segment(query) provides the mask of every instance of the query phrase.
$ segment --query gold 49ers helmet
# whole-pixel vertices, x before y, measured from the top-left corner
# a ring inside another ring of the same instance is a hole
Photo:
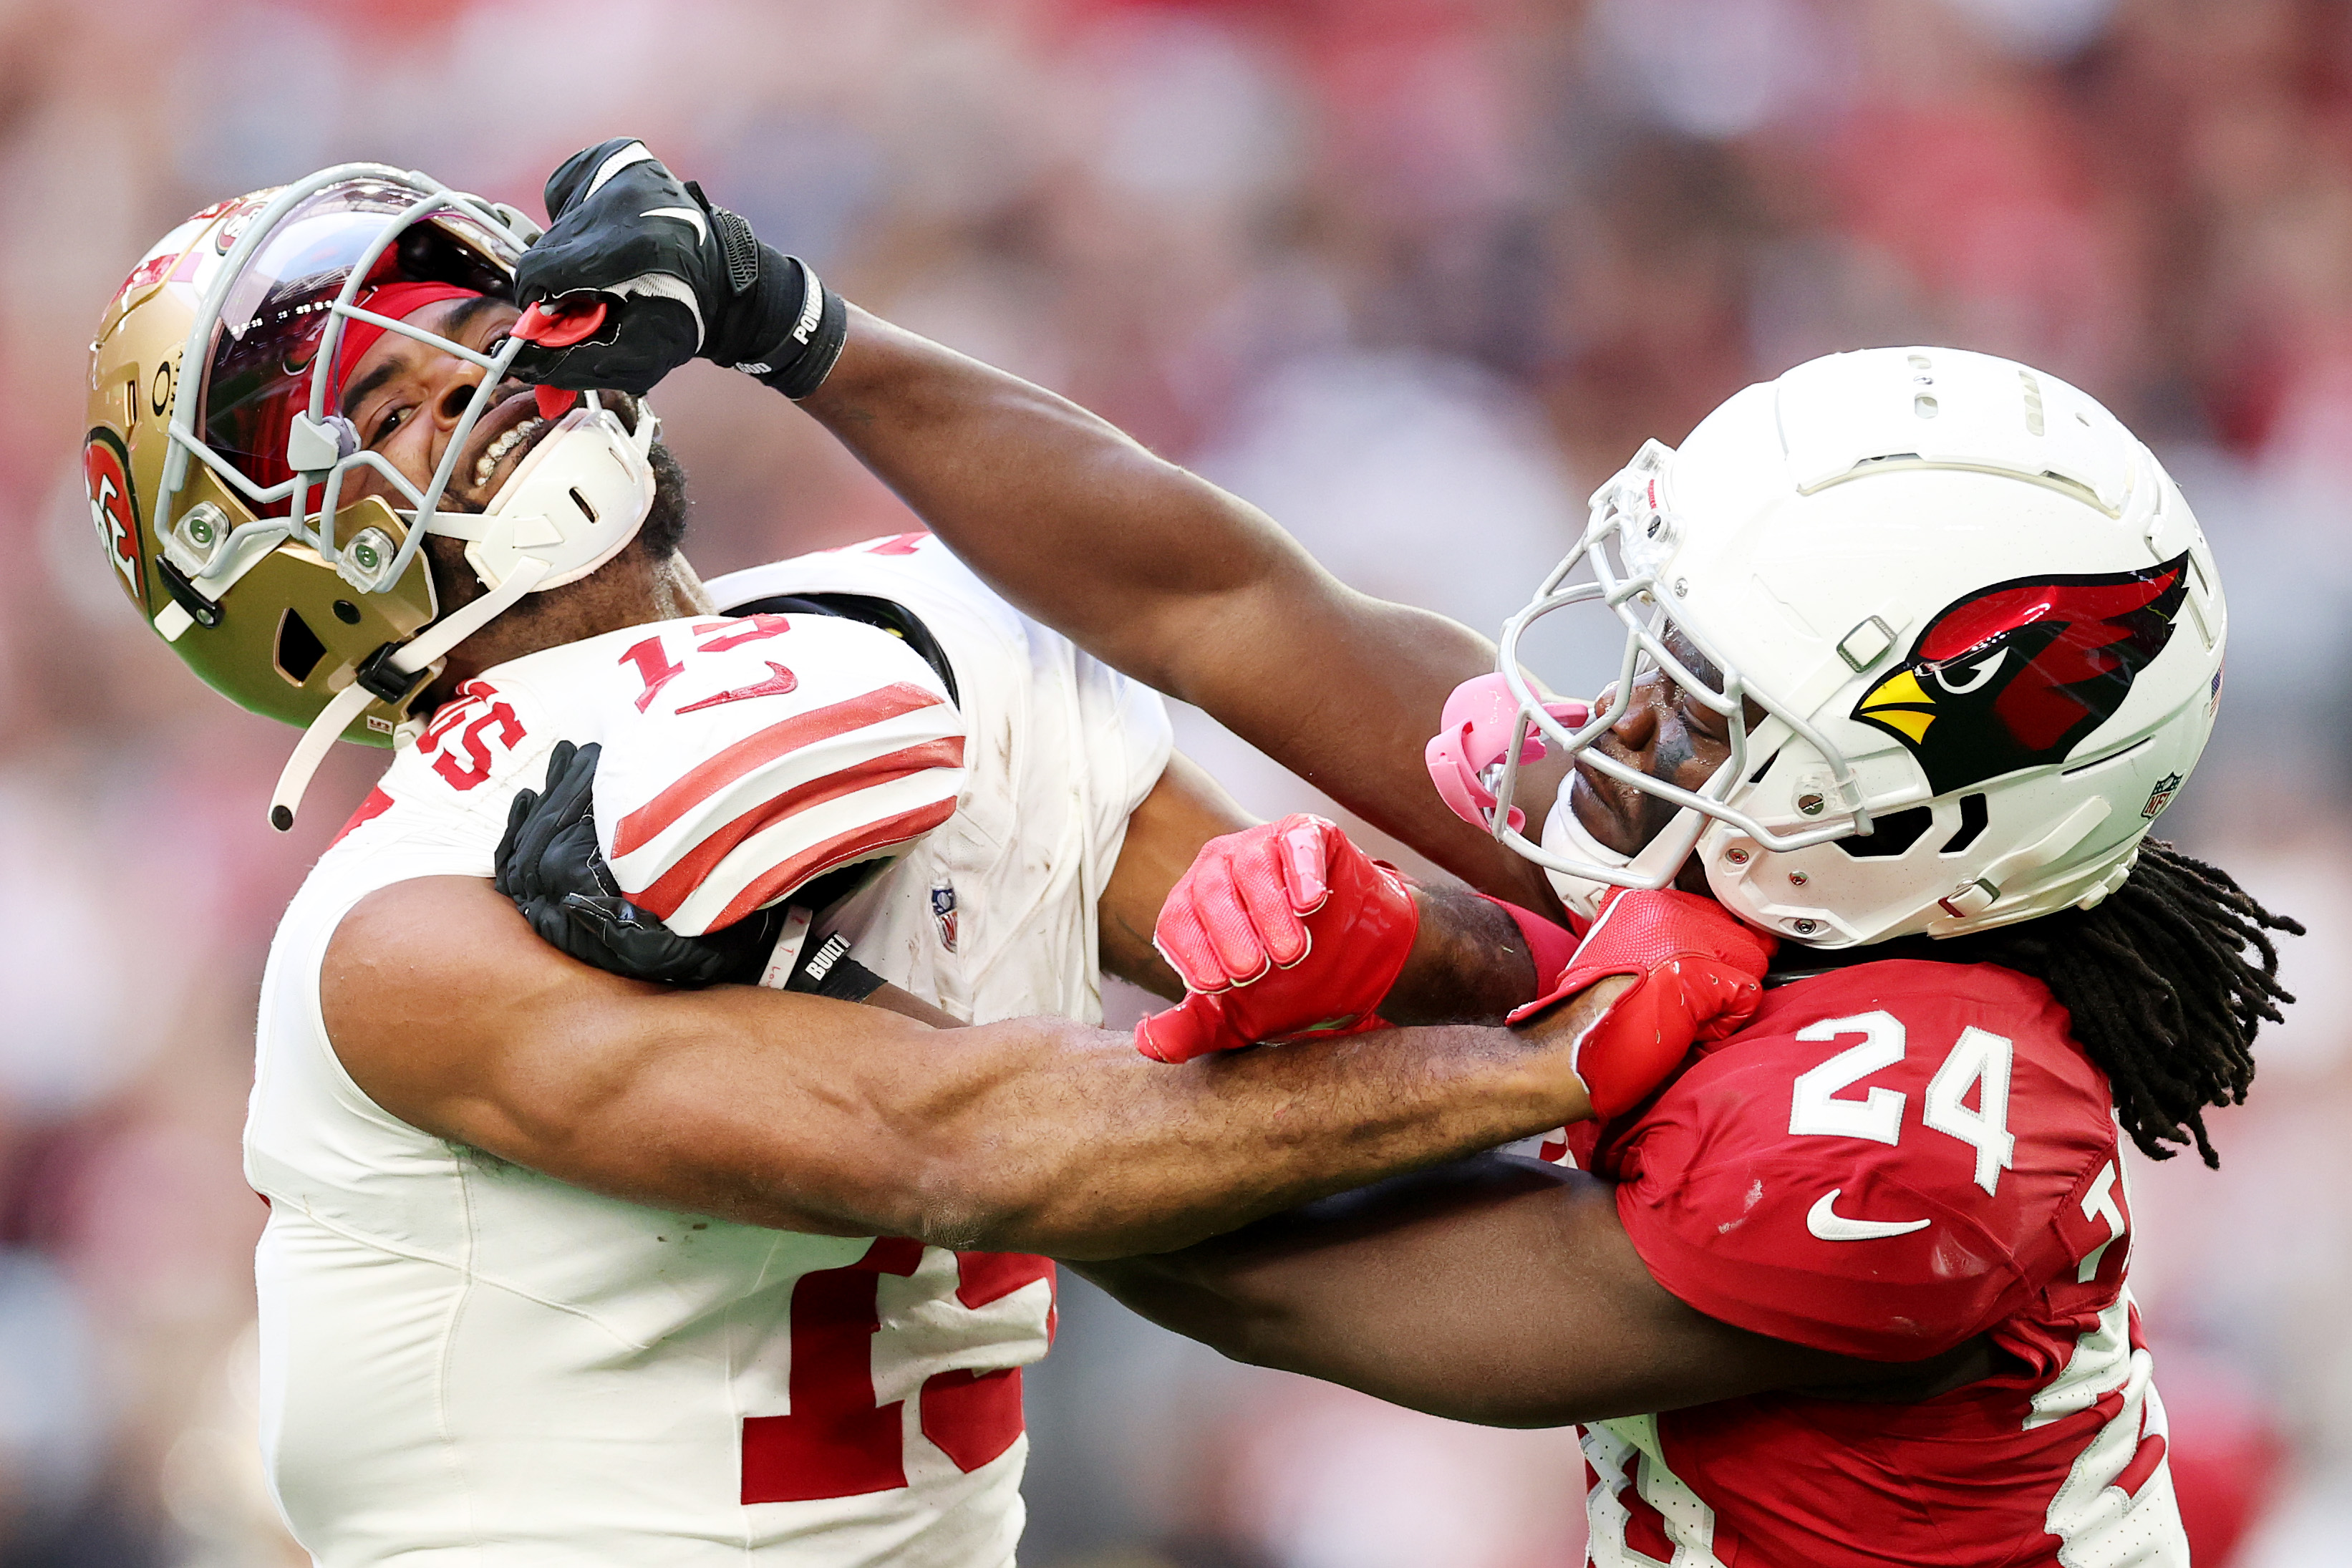
[[[244,707],[306,728],[272,798],[271,821],[284,829],[317,763],[337,738],[392,746],[423,721],[422,699],[449,649],[527,593],[571,583],[605,563],[634,537],[654,500],[648,450],[659,426],[647,411],[631,427],[589,394],[551,423],[482,512],[439,510],[475,425],[498,399],[519,342],[504,340],[486,354],[399,319],[429,300],[476,294],[511,299],[513,263],[540,231],[522,214],[386,165],[348,164],[205,209],[165,236],[135,268],[107,309],[92,345],[83,468],[96,536],[131,602],[201,679]],[[421,488],[362,444],[331,396],[361,342],[389,330],[479,366],[484,373],[436,471]],[[428,532],[459,539],[487,592],[443,617],[420,542]],[[404,502],[341,499],[363,467]]]

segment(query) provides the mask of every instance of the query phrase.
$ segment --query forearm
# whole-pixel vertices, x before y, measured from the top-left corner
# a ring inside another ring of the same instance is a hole
[[[1327,576],[1294,541],[1239,500],[1153,454],[1109,424],[1063,397],[855,310],[847,345],[824,388],[801,405],[889,486],[962,557],[1010,599],[1129,674],[1191,700],[1194,672],[1167,637],[1167,616],[1213,614],[1219,600],[1271,580],[1302,584]]]
[[[1048,1017],[939,1030],[887,1009],[736,984],[688,991],[628,981],[573,961],[540,939],[504,897],[480,879],[440,876],[396,883],[362,899],[338,928],[320,967],[321,1016],[341,1062],[378,1107],[420,1129],[583,1188],[633,1202],[817,1234],[909,1236],[963,1247],[1103,1257],[1174,1247],[1307,1198],[1545,1129],[1587,1110],[1573,1066],[1578,1021],[1607,1006],[1611,981],[1530,1028],[1389,1031],[1174,1068],[1142,1059],[1126,1037]]]
[[[1175,1253],[1078,1265],[1080,1272],[1141,1316],[1241,1362],[1312,1375],[1451,1419],[1512,1426],[1551,1426],[1662,1407],[1654,1355],[1629,1355],[1657,1304],[1627,1280],[1622,1259],[1595,1256],[1595,1234],[1613,1229],[1610,1188],[1581,1174],[1494,1157],[1389,1181],[1318,1203]]]
[[[1572,1037],[1612,994],[1601,986],[1528,1032],[1470,1026],[1381,1032],[1171,1067],[1140,1058],[1126,1037],[1042,1016],[936,1032],[873,1009],[740,986],[658,996],[627,1013],[576,1007],[533,1023],[566,1042],[568,1062],[593,1065],[556,1087],[501,1082],[418,1123],[551,1175],[619,1197],[796,1231],[907,1236],[958,1248],[1099,1258],[1175,1248],[1311,1198],[1519,1138],[1586,1114],[1582,1089],[1570,1069]],[[516,1070],[546,1071],[536,1057]]]
[[[1908,1367],[1880,1367],[1765,1338],[1706,1317],[1668,1294],[1650,1277],[1617,1218],[1613,1188],[1581,1173],[1493,1156],[1353,1192],[1173,1255],[1085,1265],[1079,1270],[1139,1313],[1238,1360],[1322,1378],[1452,1419],[1509,1426],[1553,1426],[1663,1410],[1782,1387],[1812,1385],[1839,1397],[1925,1396],[1967,1380],[1980,1353]]]
[[[1112,666],[1202,709],[1346,806],[1481,889],[1540,910],[1554,897],[1534,868],[1448,812],[1427,783],[1421,752],[1454,684],[1495,668],[1489,641],[1440,615],[1362,595],[1339,583],[1258,510],[1151,452],[1067,400],[856,311],[845,349],[825,386],[803,405],[1001,593]],[[1557,782],[1557,768],[1539,763],[1526,773],[1519,798],[1538,816]]]
[[[1176,1248],[1315,1198],[1500,1144],[1585,1115],[1581,1089],[1563,1068],[1567,1047],[1495,1027],[1462,1026],[1387,1031],[1211,1058],[1175,1068],[1142,1060],[1125,1037],[1039,1019],[942,1036],[941,1047],[965,1055],[906,1116],[921,1125],[923,1157],[906,1194],[927,1239],[979,1250],[1039,1251],[1071,1258],[1105,1258]]]

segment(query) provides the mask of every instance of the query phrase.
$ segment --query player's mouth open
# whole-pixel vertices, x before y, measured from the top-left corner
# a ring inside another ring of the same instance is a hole
[[[478,489],[487,487],[499,464],[510,453],[544,429],[549,422],[533,415],[495,438],[476,461],[474,472],[475,484]]]
[[[507,473],[555,428],[556,422],[543,418],[536,412],[531,389],[525,388],[502,401],[483,422],[486,426],[511,416],[515,422],[485,437],[470,466],[461,470],[468,480],[477,504],[487,504],[498,488],[502,473]]]

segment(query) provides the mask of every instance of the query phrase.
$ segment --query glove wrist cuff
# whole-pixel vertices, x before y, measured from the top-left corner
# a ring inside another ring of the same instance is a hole
[[[1569,969],[1547,984],[1540,995],[1513,1010],[1507,1016],[1507,1024],[1516,1025],[1530,1021],[1559,1004],[1604,979],[1621,975],[1640,978],[1648,973],[1640,963],[1625,963],[1615,964],[1601,964]]]
[[[847,325],[847,302],[817,280],[812,269],[807,271],[811,287],[819,296],[819,316],[806,343],[793,361],[757,379],[795,402],[813,396],[828,377],[845,343]]]
[[[703,356],[734,367],[795,401],[810,396],[821,386],[839,356],[846,336],[846,304],[801,259],[760,244],[756,279],[737,293],[723,325],[705,349]],[[737,258],[729,253],[730,285],[737,273]]]

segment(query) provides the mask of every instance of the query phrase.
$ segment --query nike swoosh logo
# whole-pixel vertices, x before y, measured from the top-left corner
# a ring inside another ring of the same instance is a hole
[[[1927,1227],[1932,1221],[1927,1218],[1900,1222],[1852,1219],[1838,1215],[1832,1207],[1842,1190],[1833,1188],[1821,1197],[1807,1214],[1807,1227],[1814,1237],[1830,1242],[1884,1238],[1911,1233]]]
[[[703,214],[697,209],[683,207],[660,207],[642,212],[641,217],[666,217],[688,224],[697,232],[698,242],[707,242],[709,236],[708,225]]]
[[[725,691],[677,709],[676,713],[682,715],[731,701],[764,696],[787,694],[797,689],[797,676],[784,666],[772,660],[766,661],[773,675],[768,679],[752,685]]]

